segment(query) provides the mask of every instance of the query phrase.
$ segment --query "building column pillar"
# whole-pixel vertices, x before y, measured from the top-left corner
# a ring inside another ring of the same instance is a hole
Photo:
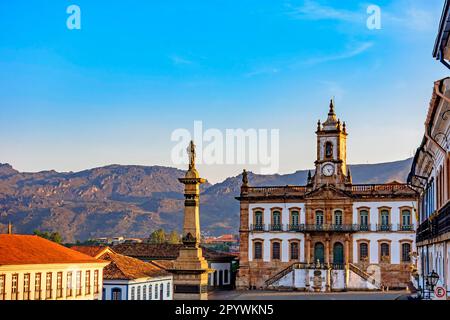
[[[306,235],[305,247],[306,245],[305,252],[305,260],[307,264],[310,264],[311,262],[311,240],[310,235],[308,232]]]
[[[349,254],[349,247],[350,249],[349,242],[349,234],[346,234],[345,237],[344,253],[345,255],[345,289],[347,289],[349,284],[349,280],[350,272],[349,265],[350,261]]]
[[[346,234],[345,237],[345,264],[348,266],[350,262],[350,243],[349,234]]]
[[[329,234],[326,234],[325,237],[325,265],[328,267],[330,264],[330,239]]]

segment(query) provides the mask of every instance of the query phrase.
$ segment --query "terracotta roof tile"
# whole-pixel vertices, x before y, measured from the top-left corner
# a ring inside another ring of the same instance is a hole
[[[90,256],[63,246],[56,243],[37,236],[27,235],[18,235],[0,234],[0,265],[13,265],[36,264],[53,264],[60,263],[64,264],[69,263],[104,263],[100,261]]]
[[[176,260],[178,256],[179,249],[183,246],[180,244],[160,244],[138,243],[131,244],[121,244],[111,247],[117,253],[118,253],[140,259],[157,260]],[[202,246],[203,254],[206,260],[232,260],[236,257],[231,254],[218,252],[214,250],[203,247]]]
[[[160,266],[154,264],[141,261],[141,260],[129,257],[109,251],[98,258],[106,261],[110,261],[110,264],[104,268],[103,276],[105,280],[132,280],[141,278],[154,277],[163,277],[172,275]]]
[[[104,251],[108,249],[110,250],[109,247],[105,246],[72,246],[71,249],[85,254],[95,258],[98,258],[100,254]]]

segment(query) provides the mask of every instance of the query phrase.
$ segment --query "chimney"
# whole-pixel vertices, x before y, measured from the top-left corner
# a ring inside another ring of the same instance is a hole
[[[12,235],[13,234],[12,229],[12,224],[10,221],[8,224],[8,229],[7,234]]]

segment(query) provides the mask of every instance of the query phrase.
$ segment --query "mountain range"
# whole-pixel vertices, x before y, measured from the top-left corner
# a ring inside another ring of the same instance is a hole
[[[0,232],[4,232],[9,221],[13,224],[15,233],[31,233],[35,230],[59,232],[67,242],[106,236],[148,237],[153,230],[160,228],[180,231],[183,218],[183,185],[177,180],[186,173],[174,168],[155,166],[113,165],[77,172],[64,173],[53,171],[46,171],[35,173],[18,172],[10,164],[0,164]],[[205,183],[201,189],[201,221],[202,231],[215,235],[226,233],[237,233],[239,226],[239,202],[233,198],[239,195],[242,175],[238,175],[216,184]],[[410,170],[412,159],[387,163],[355,165],[350,166],[354,183],[384,183],[393,181],[404,182]],[[279,175],[260,175],[249,173],[250,184],[254,186],[269,186],[302,185],[306,184],[308,169],[289,174]]]

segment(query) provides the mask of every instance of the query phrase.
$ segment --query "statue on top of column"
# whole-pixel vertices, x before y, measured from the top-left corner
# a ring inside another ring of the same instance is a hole
[[[187,151],[189,158],[189,170],[191,170],[195,168],[196,153],[195,148],[196,147],[193,141],[191,141],[187,149]]]

